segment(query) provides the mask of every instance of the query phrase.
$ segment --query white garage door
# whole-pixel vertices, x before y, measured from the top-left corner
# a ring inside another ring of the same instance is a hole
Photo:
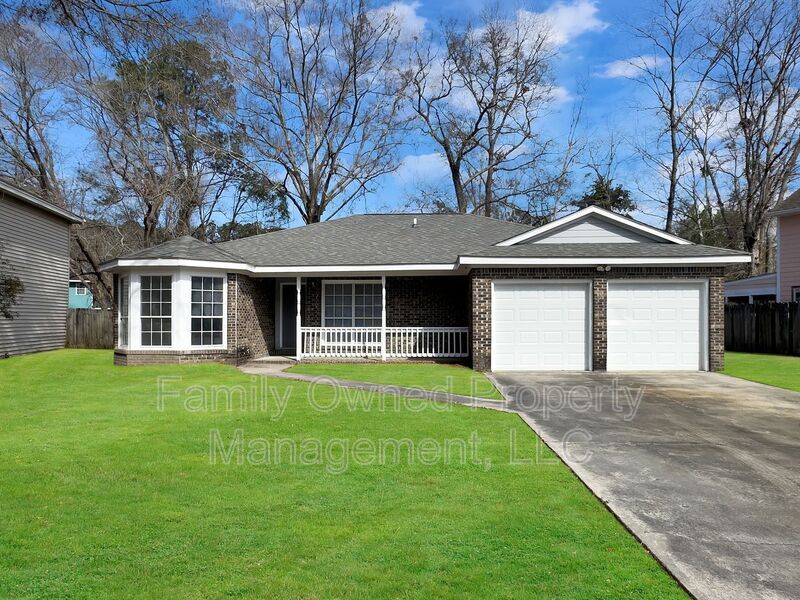
[[[585,370],[589,369],[588,334],[589,296],[587,283],[575,282],[564,283],[524,281],[509,282],[495,282],[493,296],[492,335],[492,370]]]
[[[705,369],[705,287],[703,282],[609,282],[607,302],[608,316],[608,343],[607,370],[692,370]]]

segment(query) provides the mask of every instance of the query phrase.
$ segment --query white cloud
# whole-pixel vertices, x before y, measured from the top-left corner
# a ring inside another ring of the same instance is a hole
[[[664,58],[653,55],[642,55],[638,56],[614,61],[604,65],[600,76],[607,78],[626,78],[635,77],[641,74],[643,70],[659,66],[664,63]]]
[[[373,19],[377,21],[381,21],[391,15],[396,21],[396,25],[400,41],[409,41],[420,35],[424,30],[427,20],[416,13],[420,6],[420,1],[409,2],[396,1],[387,5],[371,10],[370,14]]]
[[[563,104],[572,101],[573,97],[569,90],[563,86],[558,85],[552,87],[548,90],[549,94],[549,101],[554,104]]]
[[[448,171],[448,165],[444,156],[436,151],[432,153],[417,155],[408,155],[402,158],[400,165],[393,175],[400,183],[409,184],[433,182],[447,175]]]
[[[596,31],[602,31],[608,27],[608,23],[601,20],[598,15],[599,10],[595,2],[591,0],[577,0],[571,3],[557,2],[543,12],[537,13],[525,10],[518,11],[518,16],[521,20],[528,19],[535,21],[543,21],[549,29],[551,43],[557,47],[567,44],[584,33]]]

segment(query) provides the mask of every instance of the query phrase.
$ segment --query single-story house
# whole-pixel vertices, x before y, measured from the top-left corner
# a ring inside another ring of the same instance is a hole
[[[45,201],[33,193],[0,178],[0,253],[14,275],[22,281],[24,290],[13,310],[16,314],[12,320],[0,316],[0,357],[31,352],[63,348],[65,344],[70,262],[70,224],[83,222],[81,218],[69,211]]]
[[[593,206],[539,227],[462,214],[377,214],[353,216],[212,245],[185,236],[105,264],[115,275],[119,310],[115,363],[142,364],[207,360],[239,361],[286,353],[300,360],[428,358],[463,359],[480,370],[719,370],[724,364],[724,266],[750,261],[749,254],[694,244],[637,221]]]
[[[778,302],[800,302],[800,190],[797,190],[777,204],[770,214],[776,221],[776,272],[726,282],[725,293],[726,301],[739,303]]]

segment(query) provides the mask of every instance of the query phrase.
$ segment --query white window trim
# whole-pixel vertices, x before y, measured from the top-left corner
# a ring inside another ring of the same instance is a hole
[[[86,296],[87,292],[87,287],[78,285],[80,286],[75,286],[75,291],[76,295]]]
[[[136,346],[130,344],[131,340],[129,338],[129,345],[135,348],[145,350],[156,350],[173,349],[175,340],[175,298],[176,276],[174,273],[145,273],[137,275],[137,281],[136,308],[138,314],[136,321],[137,332],[134,341]],[[166,318],[170,318],[170,338],[173,344],[167,345],[146,345],[142,344],[142,328],[141,326],[143,318],[165,318],[164,316],[153,316],[143,317],[141,314],[141,276],[157,276],[161,277],[170,276],[171,278],[170,291],[171,289],[170,311],[170,315]],[[129,307],[129,317],[131,312]]]
[[[202,274],[190,273],[188,277],[188,307],[189,319],[187,323],[188,329],[188,340],[191,349],[227,349],[227,343],[226,329],[227,323],[227,279],[226,274]],[[222,340],[221,344],[201,345],[191,345],[192,324],[191,320],[193,317],[191,313],[192,297],[192,277],[203,277],[218,278],[222,279],[222,316],[211,318],[221,318],[222,322]]]
[[[130,275],[126,274],[119,276],[117,280],[118,284],[118,309],[117,320],[118,332],[117,347],[125,349],[130,348],[131,336],[131,331],[130,327],[131,319],[130,289],[131,291],[130,280]],[[128,280],[128,291],[127,295],[124,299],[127,303],[127,314],[124,318],[127,320],[126,327],[123,327],[121,306],[123,302],[123,296],[125,287],[123,281]],[[126,332],[127,342],[124,346],[121,342],[123,329]]]
[[[791,291],[790,301],[793,302],[800,302],[800,286],[792,286]]]
[[[228,350],[228,291],[227,272],[191,269],[149,269],[129,273],[129,343],[127,349],[141,351],[213,351]],[[141,341],[141,309],[140,305],[141,277],[152,275],[172,275],[172,304],[171,308],[172,330],[172,346],[142,346]],[[193,277],[222,277],[223,284],[222,345],[191,345],[191,278]]]
[[[382,279],[349,279],[345,280],[341,279],[328,279],[322,281],[321,298],[321,319],[320,326],[325,327],[326,316],[325,311],[325,288],[327,285],[344,284],[350,284],[354,286],[356,284],[367,284],[382,285]],[[355,320],[355,292],[353,288],[352,310],[353,308],[352,319],[353,324]]]

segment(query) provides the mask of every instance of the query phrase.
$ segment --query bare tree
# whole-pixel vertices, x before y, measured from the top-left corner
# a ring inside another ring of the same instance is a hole
[[[52,203],[62,206],[66,205],[63,190],[56,172],[56,158],[50,136],[55,125],[66,120],[66,109],[59,95],[60,89],[68,75],[68,65],[60,56],[18,17],[0,22],[0,168],[19,182],[36,188]]]
[[[728,1],[716,15],[716,22],[727,34],[718,47],[721,58],[719,72],[715,74],[715,82],[719,87],[719,118],[729,125],[716,152],[716,156],[725,156],[718,163],[722,173],[726,174],[729,201],[737,210],[742,221],[744,249],[752,253],[751,274],[761,273],[767,268],[771,244],[769,237],[769,211],[798,176],[798,159],[800,155],[800,3],[796,0],[752,0],[744,3]]]
[[[265,0],[250,3],[247,22],[230,36],[228,47],[244,88],[241,124],[250,139],[250,160],[253,168],[280,182],[280,190],[307,224],[335,216],[369,188],[376,179],[392,171],[396,165],[395,150],[401,140],[400,85],[394,64],[398,35],[393,14],[369,11],[363,0]]]
[[[644,159],[654,165],[657,172],[668,180],[666,199],[659,199],[666,205],[665,230],[669,233],[673,230],[681,176],[682,159],[691,143],[685,132],[687,120],[696,109],[697,103],[719,58],[719,52],[715,51],[715,41],[719,38],[720,26],[714,27],[712,32],[703,32],[698,25],[709,21],[702,17],[707,10],[707,3],[697,0],[662,0],[657,12],[646,26],[634,28],[637,33],[652,49],[652,54],[634,60],[631,64],[641,72],[638,79],[647,87],[654,102],[648,109],[654,111],[661,124],[654,143],[650,140],[638,148]],[[666,140],[666,151],[661,151]]]
[[[542,167],[557,155],[552,141],[543,139],[536,129],[539,120],[552,97],[553,91],[550,75],[550,64],[554,54],[547,26],[531,17],[506,19],[497,12],[484,12],[479,26],[445,23],[441,29],[442,45],[430,40],[417,43],[413,55],[412,67],[406,73],[409,100],[423,131],[440,147],[449,167],[455,199],[455,210],[459,212],[477,211],[486,214],[529,212],[530,198],[553,195],[553,188],[563,184],[567,167],[572,165],[572,157],[554,175]],[[570,147],[575,140],[570,135]]]
[[[100,157],[92,171],[85,173],[104,192],[100,199],[107,205],[121,205],[130,217],[137,213],[143,225],[145,246],[159,241],[159,232],[165,229],[178,235],[193,234],[201,238],[222,197],[235,180],[232,141],[234,137],[224,123],[235,111],[235,90],[226,64],[213,56],[205,45],[196,40],[174,40],[149,37],[140,43],[144,51],[140,57],[118,59],[110,78],[89,68],[77,91],[81,102],[80,122],[92,132]]]
[[[59,206],[69,206],[64,181],[57,168],[57,153],[51,138],[55,127],[66,124],[68,116],[62,97],[64,81],[71,74],[71,64],[67,61],[17,12],[0,22],[0,139],[0,164],[3,170],[18,182],[31,187],[46,200]],[[93,293],[101,304],[109,304],[111,296],[110,282],[98,273],[101,259],[85,242],[78,227],[72,229],[75,250],[81,261],[90,266],[89,278]]]

